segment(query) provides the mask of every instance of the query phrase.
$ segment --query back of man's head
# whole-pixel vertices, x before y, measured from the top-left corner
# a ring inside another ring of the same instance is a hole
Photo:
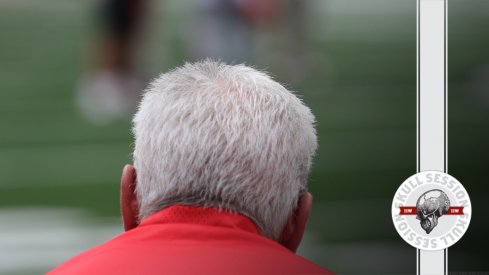
[[[197,63],[188,64],[162,75],[152,82],[144,95],[134,120],[133,132],[135,136],[134,165],[137,172],[136,194],[139,204],[139,219],[143,219],[165,207],[175,204],[199,205],[216,207],[241,213],[253,219],[263,234],[277,241],[285,224],[297,205],[299,195],[306,190],[306,181],[317,144],[313,114],[297,97],[264,73],[243,65],[227,65],[209,60]]]

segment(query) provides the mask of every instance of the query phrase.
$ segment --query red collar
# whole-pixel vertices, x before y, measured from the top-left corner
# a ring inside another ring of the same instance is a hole
[[[143,220],[139,226],[143,226],[150,225],[168,223],[189,223],[232,228],[246,231],[251,233],[260,234],[256,226],[252,220],[245,216],[240,214],[230,212],[226,210],[220,210],[216,208],[211,208],[199,206],[173,205],[154,214]]]

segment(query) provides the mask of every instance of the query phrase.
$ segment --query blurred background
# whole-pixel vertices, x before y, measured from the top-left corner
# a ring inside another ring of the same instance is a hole
[[[268,71],[280,82],[299,92],[316,115],[320,147],[310,179],[310,188],[315,198],[312,216],[300,254],[339,274],[415,274],[415,251],[398,236],[390,216],[392,198],[399,185],[416,171],[416,0],[271,0],[267,1],[251,0],[84,1],[68,0],[0,0],[0,274],[41,274],[80,252],[122,232],[118,201],[119,180],[123,164],[131,162],[132,138],[130,131],[130,117],[139,93],[151,78],[185,62],[210,57],[233,63],[243,62]],[[488,271],[489,189],[487,169],[489,156],[489,0],[449,0],[448,22],[449,110],[449,172],[464,184],[470,195],[474,210],[471,225],[461,241],[449,249],[449,271]]]

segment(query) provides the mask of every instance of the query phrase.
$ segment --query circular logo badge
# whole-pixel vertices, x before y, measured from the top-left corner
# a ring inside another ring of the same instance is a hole
[[[460,182],[448,174],[436,171],[425,171],[416,174],[404,181],[396,192],[392,205],[392,216],[395,228],[403,239],[413,247],[424,250],[441,250],[449,247],[458,241],[466,231],[469,225],[471,217],[471,204],[469,196],[467,192]]]

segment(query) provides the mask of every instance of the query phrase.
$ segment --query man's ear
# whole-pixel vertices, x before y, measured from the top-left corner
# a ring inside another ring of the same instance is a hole
[[[312,205],[312,193],[306,192],[300,196],[298,201],[298,205],[294,212],[288,220],[282,232],[279,242],[280,243],[295,253],[301,242],[305,229]]]
[[[120,204],[122,217],[125,231],[132,229],[138,226],[139,212],[139,206],[137,198],[135,194],[136,182],[136,172],[133,166],[128,164],[124,167],[121,180]]]

